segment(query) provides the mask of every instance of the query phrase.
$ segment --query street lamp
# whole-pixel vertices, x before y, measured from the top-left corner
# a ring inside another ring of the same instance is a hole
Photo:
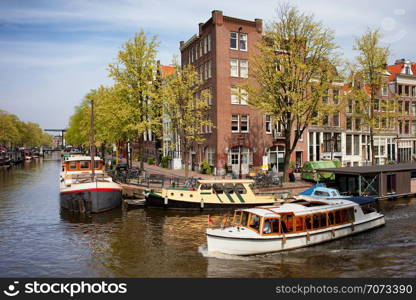
[[[243,135],[239,135],[238,139],[239,151],[239,179],[242,179],[242,147],[244,143],[244,137]]]

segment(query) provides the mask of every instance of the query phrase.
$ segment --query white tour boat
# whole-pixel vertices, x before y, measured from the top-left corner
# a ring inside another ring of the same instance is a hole
[[[74,211],[97,213],[115,208],[121,205],[122,193],[122,189],[120,185],[112,181],[112,178],[108,176],[104,173],[104,165],[102,161],[99,157],[94,157],[94,175],[92,174],[91,161],[91,156],[71,156],[64,159],[62,165],[62,170],[60,176],[60,199],[61,207],[67,209]]]
[[[209,228],[206,230],[208,251],[237,255],[251,255],[268,253],[304,247],[340,238],[381,226],[385,224],[384,215],[372,210],[363,210],[359,204],[345,199],[330,200],[322,199],[309,200],[305,199],[294,199],[281,205],[269,206],[261,206],[253,208],[236,210],[232,221],[231,226],[213,229]]]

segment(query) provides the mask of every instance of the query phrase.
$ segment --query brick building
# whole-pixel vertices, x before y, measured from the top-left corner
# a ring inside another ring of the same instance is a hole
[[[198,72],[203,83],[202,89],[208,89],[212,96],[209,103],[210,107],[207,113],[207,118],[213,122],[213,128],[201,128],[205,138],[203,143],[196,145],[192,154],[192,169],[197,168],[201,161],[206,160],[213,166],[217,174],[223,174],[226,167],[236,174],[247,174],[250,169],[260,168],[263,164],[264,156],[268,157],[269,166],[282,168],[284,151],[283,138],[278,128],[274,128],[270,116],[266,116],[256,109],[248,105],[245,91],[238,88],[239,84],[248,79],[250,82],[250,73],[249,56],[256,54],[256,42],[262,37],[262,19],[255,19],[254,21],[244,20],[226,16],[220,11],[215,10],[208,21],[199,24],[199,32],[185,42],[180,41],[181,65],[193,64]],[[305,137],[298,144],[297,149],[293,153],[293,161],[297,160],[301,163],[307,159],[307,143]]]

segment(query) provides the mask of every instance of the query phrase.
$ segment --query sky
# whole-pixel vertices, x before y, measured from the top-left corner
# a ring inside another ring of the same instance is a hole
[[[222,10],[224,15],[251,20],[258,18],[263,19],[266,24],[275,18],[275,8],[283,1],[253,0],[230,1],[226,0],[177,0],[173,1],[151,0],[44,0],[0,0],[0,108],[16,115],[22,120],[39,123],[42,128],[67,128],[69,118],[88,91],[102,85],[111,85],[112,81],[108,77],[108,64],[113,63],[123,43],[133,37],[135,33],[143,29],[149,37],[156,35],[160,43],[158,57],[162,64],[170,64],[173,55],[179,55],[179,41],[188,39],[198,31],[198,23],[204,22],[210,18],[212,10]],[[416,6],[412,0],[384,1],[355,0],[343,1],[323,0],[305,1],[297,0],[285,1],[296,5],[302,12],[314,14],[316,19],[335,31],[336,40],[340,47],[344,58],[351,61],[356,54],[352,49],[354,39],[364,33],[367,28],[380,28],[384,35],[382,46],[390,45],[392,54],[390,64],[396,59],[404,58],[416,61],[416,50],[415,25]]]

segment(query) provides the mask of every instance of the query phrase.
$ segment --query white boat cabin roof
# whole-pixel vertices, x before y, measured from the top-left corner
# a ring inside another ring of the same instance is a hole
[[[237,211],[244,211],[258,215],[262,217],[278,217],[278,215],[292,214],[296,216],[306,215],[310,214],[323,212],[335,210],[335,209],[350,208],[359,205],[354,202],[342,199],[336,200],[323,200],[294,200],[297,202],[308,202],[314,205],[312,206],[306,206],[301,204],[295,203],[284,203],[278,206],[275,205],[271,206],[260,206],[252,208],[246,209],[241,209]]]
[[[201,179],[197,181],[202,184],[219,184],[232,183],[234,184],[239,183],[243,184],[244,183],[250,183],[248,184],[254,183],[254,180],[246,179]]]
[[[91,156],[72,156],[65,158],[65,162],[70,161],[91,161]],[[101,161],[101,158],[97,156],[95,156],[94,159],[96,161]]]

